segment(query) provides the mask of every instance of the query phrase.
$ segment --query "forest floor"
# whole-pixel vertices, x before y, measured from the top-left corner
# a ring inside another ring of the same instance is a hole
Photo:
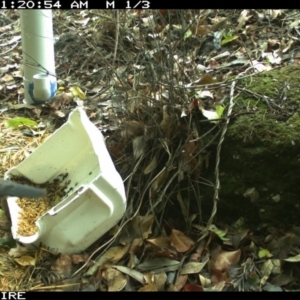
[[[297,136],[300,116],[297,84],[300,58],[299,35],[300,25],[299,10],[137,10],[127,11],[83,10],[53,10],[55,60],[58,89],[55,97],[39,105],[24,103],[23,64],[29,64],[40,73],[49,74],[48,70],[33,61],[23,61],[19,11],[0,11],[0,174],[19,164],[67,121],[70,113],[77,107],[83,108],[90,120],[104,135],[108,151],[124,182],[127,200],[126,213],[117,225],[80,253],[57,253],[51,245],[42,245],[33,251],[13,241],[10,232],[3,230],[0,249],[0,290],[7,291],[253,291],[294,291],[299,290],[300,226],[297,222],[300,209],[296,199],[299,164],[298,149],[300,142]],[[62,183],[67,197],[72,194],[64,177]],[[0,213],[0,226],[8,222],[7,215]],[[283,212],[288,205],[292,212],[278,217],[278,211]],[[269,182],[261,184],[266,176],[270,177]]]

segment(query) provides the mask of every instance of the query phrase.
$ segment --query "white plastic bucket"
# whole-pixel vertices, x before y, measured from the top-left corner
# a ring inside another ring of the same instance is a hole
[[[68,121],[51,136],[28,157],[22,163],[6,172],[6,177],[15,176],[22,176],[38,184],[50,182],[63,173],[68,173],[66,180],[70,180],[67,190],[71,191],[63,200],[40,217],[37,221],[38,232],[34,235],[25,237],[18,234],[18,219],[20,209],[14,196],[7,199],[12,222],[12,234],[16,240],[26,245],[33,245],[37,246],[41,243],[54,250],[63,253],[76,253],[84,250],[114,226],[122,217],[126,208],[126,199],[123,181],[116,169],[107,150],[103,135],[88,118],[86,114],[82,108],[76,108],[70,115]]]

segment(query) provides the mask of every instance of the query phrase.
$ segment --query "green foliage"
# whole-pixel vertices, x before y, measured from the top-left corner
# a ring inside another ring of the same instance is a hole
[[[221,42],[221,45],[225,45],[225,44],[229,43],[238,38],[238,36],[237,35],[233,35],[233,30],[230,30],[226,33],[225,33]]]
[[[269,250],[267,249],[261,248],[258,253],[258,256],[259,258],[270,257],[272,256]]]
[[[219,118],[221,118],[223,114],[224,110],[224,107],[221,105],[216,105],[216,112]]]
[[[184,35],[184,40],[192,36],[192,31],[191,30],[187,30]]]
[[[35,126],[37,126],[37,123],[33,120],[27,118],[19,117],[15,117],[17,118],[10,119],[5,122],[5,126],[8,128],[13,127],[11,128],[16,128],[20,126],[20,125],[32,127]]]

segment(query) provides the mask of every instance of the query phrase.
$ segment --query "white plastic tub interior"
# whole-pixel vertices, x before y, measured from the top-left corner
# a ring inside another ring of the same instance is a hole
[[[82,108],[77,108],[70,115],[68,121],[51,136],[27,158],[17,166],[12,168],[6,174],[7,178],[12,175],[25,177],[38,184],[52,181],[62,174],[68,174],[63,182],[70,181],[67,188],[68,194],[62,201],[40,217],[36,224],[39,230],[36,234],[27,237],[18,235],[18,217],[20,209],[16,202],[17,198],[13,197],[8,198],[8,204],[12,221],[12,233],[14,238],[25,245],[33,245],[37,246],[41,243],[50,248],[62,253],[76,253],[84,250],[115,225],[124,214],[126,206],[126,199],[123,181],[116,169],[107,150],[103,135],[88,118]]]

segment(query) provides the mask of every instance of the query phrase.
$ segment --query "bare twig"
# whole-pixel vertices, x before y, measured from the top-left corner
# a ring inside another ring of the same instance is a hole
[[[112,66],[114,67],[117,54],[118,44],[119,39],[120,23],[120,15],[119,10],[116,10],[116,17],[117,19],[116,24],[115,41],[114,53]]]
[[[226,121],[222,130],[219,142],[217,147],[216,160],[215,173],[215,177],[216,177],[214,190],[213,205],[212,212],[210,218],[207,223],[207,225],[201,236],[198,240],[197,242],[199,242],[205,238],[208,234],[209,233],[209,229],[212,223],[217,211],[217,204],[219,200],[219,193],[220,185],[219,172],[220,156],[222,144],[224,140],[226,132],[227,132],[229,121],[230,123],[230,115],[231,115],[234,104],[234,90],[236,82],[237,81],[233,81],[231,85],[230,98],[229,106],[227,112],[226,117]],[[188,252],[190,253],[193,249],[192,249]]]

